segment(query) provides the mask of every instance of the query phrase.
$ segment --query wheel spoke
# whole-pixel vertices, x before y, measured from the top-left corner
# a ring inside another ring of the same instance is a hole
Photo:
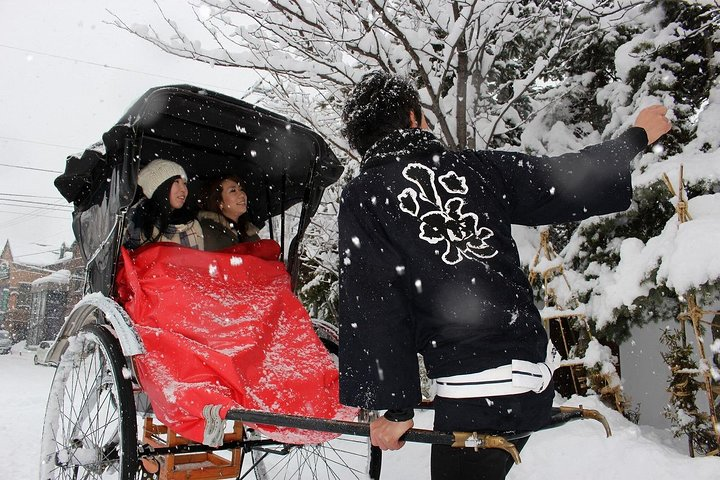
[[[338,448],[331,443],[344,440],[340,439],[318,445],[290,446],[288,455],[272,454],[261,462],[264,468],[261,472],[256,471],[256,475],[263,480],[290,479],[321,479],[326,480],[337,479],[366,478],[367,453],[363,453],[345,448]],[[346,443],[357,444],[361,442],[352,441]],[[368,446],[364,446],[366,451]]]
[[[137,429],[131,384],[123,375],[125,360],[117,341],[104,327],[94,325],[85,328],[75,340],[76,344],[63,357],[56,373],[48,403],[48,415],[43,434],[43,480],[66,479],[105,479],[132,480],[136,478],[137,462]]]
[[[257,464],[254,469],[255,476],[259,480],[288,480],[292,479],[329,480],[340,480],[367,479],[370,467],[370,450],[369,439],[350,436],[342,436],[318,445],[289,445],[277,444],[277,452],[264,456],[269,447],[251,450],[252,464]],[[321,340],[331,355],[337,357],[338,347],[336,342],[337,332],[334,335],[321,336]],[[371,420],[375,412],[361,411],[360,414],[363,421]],[[254,432],[255,437],[266,438],[257,432]]]

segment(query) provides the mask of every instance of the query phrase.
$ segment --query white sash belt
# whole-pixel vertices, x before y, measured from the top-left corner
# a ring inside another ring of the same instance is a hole
[[[448,398],[465,398],[498,396],[520,394],[532,391],[538,393],[544,391],[551,383],[553,373],[559,364],[559,356],[550,342],[548,348],[548,356],[546,362],[534,363],[522,360],[512,360],[512,363],[480,372],[437,378],[437,396]]]

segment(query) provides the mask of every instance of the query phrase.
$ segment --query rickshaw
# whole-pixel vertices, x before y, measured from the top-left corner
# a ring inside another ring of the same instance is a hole
[[[42,444],[41,478],[116,478],[124,480],[151,476],[146,465],[163,467],[154,474],[162,478],[239,478],[244,453],[250,453],[251,461],[244,461],[257,478],[366,478],[370,469],[370,448],[366,439],[343,436],[319,445],[288,445],[271,441],[239,422],[225,436],[224,444],[216,449],[177,438],[166,427],[152,423],[152,408],[135,373],[132,357],[143,352],[142,342],[124,308],[114,299],[114,282],[127,210],[138,198],[137,180],[138,170],[155,158],[170,159],[182,165],[188,174],[190,195],[202,179],[233,171],[246,181],[252,220],[278,242],[294,287],[299,274],[298,247],[326,188],[340,177],[343,167],[323,139],[304,125],[240,100],[192,86],[178,85],[154,88],[145,93],[113,127],[103,135],[102,141],[67,159],[65,172],[55,180],[56,187],[74,207],[73,229],[86,263],[85,295],[68,316],[46,361],[58,363],[47,407]],[[331,354],[337,354],[337,327],[324,321],[313,320],[314,329]],[[226,459],[214,452],[229,451]]]
[[[55,186],[74,207],[72,227],[86,264],[85,294],[66,319],[45,361],[58,365],[47,404],[41,447],[40,479],[192,479],[211,478],[376,479],[380,477],[381,451],[370,445],[368,423],[377,412],[360,410],[355,421],[331,420],[238,409],[227,412],[228,425],[218,447],[190,441],[156,420],[151,403],[137,375],[134,358],[146,351],[131,319],[115,297],[115,284],[127,211],[139,198],[137,179],[139,169],[158,157],[182,164],[189,177],[190,197],[203,179],[230,172],[240,174],[246,182],[253,223],[277,241],[294,289],[298,284],[300,243],[327,187],[338,181],[344,169],[325,141],[304,125],[252,104],[194,86],[178,85],[153,88],[143,95],[99,141],[80,154],[68,157],[65,172],[56,179]],[[412,429],[404,440],[426,443],[442,443],[460,447],[503,448],[520,461],[511,441],[530,435],[525,431],[502,436],[463,432],[446,433]],[[337,433],[337,438],[313,444],[291,443],[273,440],[252,426],[264,424]],[[313,329],[331,356],[338,354],[338,329],[328,322],[312,319]],[[557,409],[553,425],[584,416],[598,419],[597,412],[579,409]]]

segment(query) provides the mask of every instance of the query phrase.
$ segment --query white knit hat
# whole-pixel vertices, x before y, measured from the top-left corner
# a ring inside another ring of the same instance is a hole
[[[174,162],[168,160],[158,159],[151,162],[140,171],[138,176],[137,183],[141,186],[146,197],[151,198],[157,188],[164,182],[172,177],[179,176],[187,181],[187,174],[181,166]]]

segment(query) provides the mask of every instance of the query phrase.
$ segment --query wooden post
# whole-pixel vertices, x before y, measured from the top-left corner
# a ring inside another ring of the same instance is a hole
[[[697,299],[694,292],[686,293],[687,311],[679,316],[681,337],[683,346],[687,346],[687,338],[685,320],[689,319],[693,327],[695,338],[695,343],[703,376],[703,382],[709,404],[710,416],[717,446],[720,452],[720,428],[714,406],[715,400],[708,360],[705,351],[703,338],[700,325],[702,318],[707,312],[698,306]],[[663,173],[663,180],[672,195],[677,197],[675,208],[680,225],[692,219],[684,193],[684,167],[681,163],[680,168],[677,191],[673,186],[667,174]],[[689,442],[690,456],[694,456],[693,438],[689,433],[688,438]]]

